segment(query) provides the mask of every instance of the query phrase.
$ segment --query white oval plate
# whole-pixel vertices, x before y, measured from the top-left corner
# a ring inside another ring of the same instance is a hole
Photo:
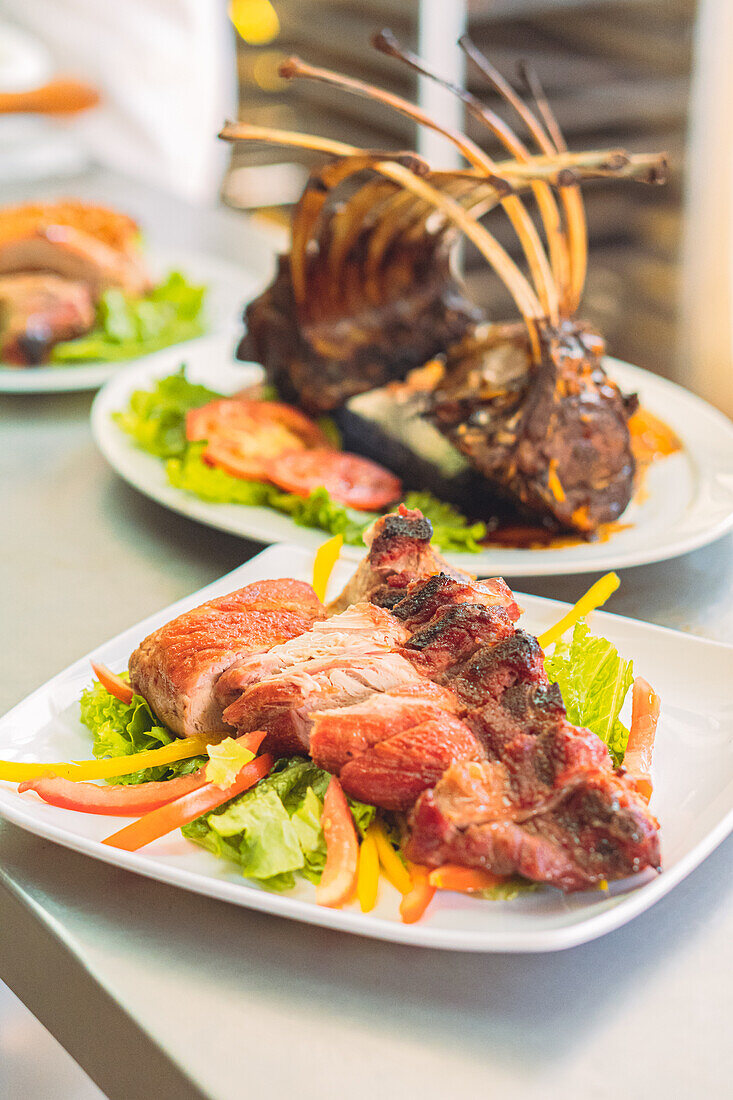
[[[208,289],[205,308],[208,322],[206,334],[196,340],[184,342],[140,358],[111,363],[102,362],[63,366],[48,366],[19,368],[0,363],[0,393],[16,393],[20,394],[73,392],[97,389],[129,365],[153,365],[163,352],[188,355],[190,349],[209,336],[225,333],[230,334],[230,345],[233,353],[240,335],[243,303],[254,295],[262,285],[262,274],[219,258],[183,250],[151,249],[146,253],[153,279],[160,280],[173,270],[181,271],[192,284],[205,284]]]
[[[304,882],[287,895],[272,894],[243,879],[234,866],[197,847],[176,832],[133,854],[103,846],[100,840],[123,826],[125,819],[79,814],[47,805],[31,795],[18,795],[12,784],[0,783],[0,814],[26,830],[84,854],[170,884],[239,905],[355,934],[414,945],[484,952],[543,952],[571,947],[612,931],[651,906],[691,872],[733,830],[733,710],[730,703],[730,671],[733,666],[733,647],[597,611],[591,618],[593,631],[609,638],[662,695],[663,707],[654,752],[652,810],[660,821],[664,871],[613,884],[608,892],[592,891],[566,896],[552,887],[506,902],[491,902],[448,893],[437,896],[421,921],[413,926],[400,923],[397,892],[383,881],[375,911],[363,915],[356,903],[341,910],[324,909],[314,903],[314,887]],[[90,758],[91,737],[78,721],[78,698],[92,678],[88,656],[59,674],[0,719],[0,757],[25,762]],[[258,579],[288,576],[310,580],[314,555],[300,547],[275,546],[209,586],[145,620],[94,651],[90,656],[118,670],[125,668],[130,652],[146,634],[185,610]],[[568,605],[532,596],[518,596],[525,611],[521,624],[537,634],[558,620]],[[334,596],[352,573],[348,564],[340,562],[329,591]]]
[[[579,573],[629,567],[674,557],[713,541],[733,527],[733,424],[722,414],[681,387],[621,361],[609,359],[609,370],[625,391],[639,393],[642,403],[676,430],[684,444],[684,451],[659,461],[648,471],[643,500],[632,502],[622,519],[631,526],[614,534],[608,541],[545,549],[489,549],[476,554],[448,554],[453,563],[477,575],[536,576]],[[131,393],[174,371],[186,360],[189,377],[226,393],[262,378],[261,367],[232,359],[233,342],[203,338],[192,345],[168,349],[119,373],[105,385],[92,404],[91,423],[95,441],[111,465],[125,480],[152,499],[188,517],[219,529],[265,543],[292,541],[314,550],[326,538],[323,532],[298,526],[288,517],[269,509],[206,502],[168,484],[163,462],[139,450],[115,424],[111,414],[126,407]],[[359,547],[344,547],[343,557],[357,561],[364,553]]]

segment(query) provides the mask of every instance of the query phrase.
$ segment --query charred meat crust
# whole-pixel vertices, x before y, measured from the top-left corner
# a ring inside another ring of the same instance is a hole
[[[513,336],[518,357],[524,357],[524,371],[515,366],[507,375],[503,358],[497,363],[496,346],[475,340],[449,354],[443,382],[431,397],[429,415],[438,428],[491,484],[499,496],[517,503],[527,514],[544,517],[558,528],[590,535],[602,524],[617,520],[631,499],[636,468],[627,424],[637,400],[623,396],[602,367],[603,341],[588,325],[565,322],[556,330],[544,331],[541,362],[532,365],[526,335],[518,330]]]

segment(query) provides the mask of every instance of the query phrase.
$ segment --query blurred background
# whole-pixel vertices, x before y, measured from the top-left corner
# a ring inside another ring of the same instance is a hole
[[[237,54],[241,117],[263,125],[314,132],[377,148],[418,146],[427,153],[410,121],[384,107],[309,81],[288,84],[277,76],[277,64],[285,54],[298,53],[315,63],[353,73],[411,99],[430,93],[429,109],[456,116],[454,103],[429,89],[419,89],[417,78],[404,66],[376,52],[368,42],[375,28],[390,25],[402,42],[430,58],[439,71],[461,75],[460,53],[452,48],[463,23],[474,40],[504,74],[513,79],[519,59],[529,59],[539,75],[571,150],[622,147],[635,151],[668,150],[671,165],[670,182],[662,189],[613,182],[585,189],[591,256],[583,314],[598,324],[614,354],[670,376],[677,334],[682,234],[683,156],[689,111],[695,0],[473,0],[469,4],[406,0],[281,0],[275,4],[280,31],[268,44],[249,44],[240,37]],[[304,183],[306,157],[243,146],[235,149],[223,193],[228,203],[261,204],[267,193],[296,197]],[[474,295],[495,317],[507,314],[511,307],[489,272],[469,253],[466,274]],[[497,97],[469,73],[468,88],[507,117]],[[517,241],[499,213],[491,219],[491,229],[510,250]],[[460,122],[477,142],[486,144],[486,131],[459,111]],[[450,148],[431,146],[431,152],[450,156]],[[449,28],[445,28],[447,8],[452,8]]]
[[[599,325],[613,354],[688,384],[733,413],[730,302],[731,122],[727,119],[732,87],[726,59],[733,40],[733,5],[717,0],[403,0],[129,0],[121,9],[93,0],[3,0],[6,26],[0,39],[0,91],[18,91],[65,72],[88,82],[99,93],[100,105],[74,115],[0,117],[1,178],[12,178],[14,198],[24,173],[73,177],[94,161],[199,203],[221,202],[248,210],[274,227],[284,227],[306,177],[310,156],[264,146],[225,146],[214,137],[224,117],[235,114],[256,124],[309,131],[373,147],[416,147],[436,163],[447,163],[454,155],[450,146],[380,105],[310,82],[286,83],[277,73],[279,61],[291,51],[419,100],[429,110],[485,141],[452,98],[370,47],[370,34],[385,25],[454,81],[466,78],[456,39],[465,28],[506,77],[515,78],[518,60],[529,59],[541,78],[571,150],[624,146],[634,151],[668,151],[671,170],[668,185],[660,188],[613,182],[585,188],[592,258],[582,314]],[[466,276],[474,297],[497,319],[511,312],[494,277],[467,251]],[[39,58],[13,69],[20,31],[33,38]],[[516,241],[498,212],[490,227],[511,250]],[[500,103],[468,73],[468,87],[502,113]]]

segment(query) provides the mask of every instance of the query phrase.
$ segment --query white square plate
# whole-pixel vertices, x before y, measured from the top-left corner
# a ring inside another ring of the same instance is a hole
[[[243,879],[234,867],[188,842],[177,832],[136,853],[118,852],[99,843],[125,822],[121,819],[83,815],[46,805],[32,795],[19,796],[11,784],[0,783],[0,814],[21,828],[101,860],[192,891],[289,918],[392,941],[454,950],[536,952],[568,948],[615,929],[653,904],[695,868],[733,829],[733,705],[730,692],[733,647],[604,613],[592,615],[592,630],[609,638],[662,695],[662,713],[655,746],[653,811],[660,820],[664,871],[659,877],[650,873],[612,886],[608,893],[592,892],[566,896],[551,887],[507,902],[482,901],[450,893],[437,895],[423,919],[413,926],[400,923],[397,892],[382,882],[377,908],[363,915],[356,904],[335,911],[316,906],[311,885],[304,882],[287,895],[272,894]],[[80,759],[91,757],[91,738],[78,719],[79,692],[91,682],[88,656],[46,683],[0,720],[0,757],[22,761]],[[130,652],[146,634],[186,609],[258,579],[288,576],[310,580],[313,556],[302,548],[279,545],[268,549],[237,570],[122,633],[90,655],[119,670],[125,667]],[[518,597],[525,610],[521,625],[537,634],[557,620],[568,605],[531,596]],[[346,582],[353,566],[341,562],[332,580],[334,593]]]

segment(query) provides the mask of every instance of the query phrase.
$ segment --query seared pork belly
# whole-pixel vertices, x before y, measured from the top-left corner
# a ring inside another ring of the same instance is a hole
[[[269,678],[285,669],[314,659],[344,656],[366,656],[388,650],[406,640],[409,635],[408,629],[387,612],[368,603],[355,605],[323,622],[315,622],[307,633],[274,647],[265,654],[248,657],[234,663],[220,678],[216,686],[216,694],[224,709],[233,704],[250,685]]]
[[[222,718],[222,709],[214,690],[218,677],[236,661],[248,655],[261,653],[308,630],[314,621],[325,616],[325,611],[310,585],[294,580],[274,580],[255,583],[185,613],[148,636],[131,656],[129,664],[130,680],[134,691],[144,696],[161,721],[182,737],[226,731],[228,727]]]

